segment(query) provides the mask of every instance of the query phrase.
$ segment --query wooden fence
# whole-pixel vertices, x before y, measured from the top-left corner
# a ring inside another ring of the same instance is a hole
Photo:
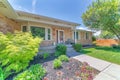
[[[102,46],[106,46],[117,45],[120,43],[120,41],[115,39],[99,39],[97,40],[96,41],[96,45]]]

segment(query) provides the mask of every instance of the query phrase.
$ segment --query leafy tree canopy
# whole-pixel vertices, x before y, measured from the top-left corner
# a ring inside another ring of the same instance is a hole
[[[112,39],[116,36],[114,34],[107,31],[102,31],[102,32],[99,36],[99,38],[106,39]]]
[[[89,6],[88,9],[82,16],[83,21],[85,25],[92,29],[97,30],[106,31],[110,32],[114,34],[118,37],[119,40],[120,38],[120,0],[96,0],[96,1],[92,3],[93,4]]]

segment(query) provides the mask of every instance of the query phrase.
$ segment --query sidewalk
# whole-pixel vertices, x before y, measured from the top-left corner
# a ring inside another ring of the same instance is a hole
[[[101,71],[95,78],[94,80],[120,80],[120,65],[115,64],[102,60],[96,58],[83,54],[81,54],[75,51],[71,48],[68,48],[67,53],[67,55],[76,59],[80,61],[81,62],[86,62],[92,67],[100,71]]]
[[[120,80],[120,65],[115,64],[108,62],[106,62],[106,61],[91,57],[87,55],[85,55],[83,54],[78,56],[72,57],[80,61],[81,62],[86,62],[92,67],[100,71],[101,71],[96,77],[94,80]]]

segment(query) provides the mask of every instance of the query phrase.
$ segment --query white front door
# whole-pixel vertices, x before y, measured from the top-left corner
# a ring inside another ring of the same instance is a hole
[[[64,41],[64,31],[60,30],[58,32],[58,43],[63,43]]]

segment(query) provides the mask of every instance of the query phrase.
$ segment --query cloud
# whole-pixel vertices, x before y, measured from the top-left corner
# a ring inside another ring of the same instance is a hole
[[[32,0],[32,12],[35,13],[36,6],[37,0]]]
[[[15,10],[18,10],[27,12],[31,12],[31,11],[27,9],[24,7],[23,8],[20,4],[16,4],[19,3],[19,0],[8,0],[9,2]]]
[[[16,5],[15,9],[18,10],[27,12],[31,12],[31,11],[19,5]]]

